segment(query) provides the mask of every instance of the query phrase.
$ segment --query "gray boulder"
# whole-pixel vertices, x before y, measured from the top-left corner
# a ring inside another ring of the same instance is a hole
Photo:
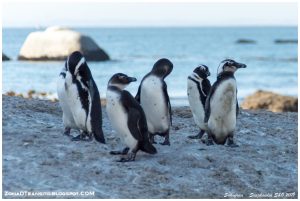
[[[251,39],[240,39],[236,41],[236,43],[241,44],[254,44],[257,42]]]
[[[78,32],[66,28],[58,27],[50,27],[43,31],[39,31],[30,33],[27,37],[20,51],[18,58],[20,60],[35,60],[39,61],[54,60],[65,60],[72,52],[76,51],[80,51],[85,57],[89,61],[104,61],[109,60],[108,54],[97,45],[93,39],[87,36],[83,35]]]
[[[290,44],[288,43],[293,44],[297,44],[298,42],[298,40],[296,39],[276,39],[275,42],[277,44]]]
[[[9,56],[8,58],[3,52],[2,55],[2,61],[6,61],[10,60]]]

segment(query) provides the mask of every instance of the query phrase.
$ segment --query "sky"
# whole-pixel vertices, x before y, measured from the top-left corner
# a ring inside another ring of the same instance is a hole
[[[45,27],[55,25],[77,27],[137,27],[144,26],[148,27],[157,26],[278,26],[297,26],[298,22],[297,11],[297,4],[289,2],[287,3],[261,3],[257,2],[249,3],[216,3],[193,2],[191,3],[177,2],[168,3],[150,2],[136,3],[138,2],[124,3],[120,2],[116,3],[88,1],[77,1],[73,2],[62,0],[63,1],[48,2],[8,1],[2,3],[2,27]]]

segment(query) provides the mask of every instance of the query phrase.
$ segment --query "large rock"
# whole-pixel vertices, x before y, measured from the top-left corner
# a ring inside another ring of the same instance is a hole
[[[246,98],[242,104],[242,108],[247,109],[262,109],[269,110],[273,112],[298,112],[298,99],[293,97],[288,96],[284,96],[271,92],[259,90],[259,91],[255,92],[254,94],[247,97]]]
[[[8,58],[3,52],[2,55],[2,61],[6,61],[10,60],[9,56]]]
[[[236,41],[236,43],[241,44],[254,44],[257,42],[251,39],[240,39]]]
[[[81,34],[72,30],[66,28],[56,27],[50,27],[43,31],[39,31],[30,33],[26,39],[20,51],[18,58],[20,60],[65,60],[72,52],[76,51],[80,51],[84,55],[87,60],[92,61],[102,61],[109,60],[109,56],[89,37]]]
[[[276,38],[275,43],[280,44],[288,44],[286,43],[297,44],[298,43],[298,39],[277,39]]]

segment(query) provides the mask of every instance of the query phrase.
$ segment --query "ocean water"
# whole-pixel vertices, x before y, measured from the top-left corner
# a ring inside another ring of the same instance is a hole
[[[187,84],[187,76],[200,64],[206,64],[210,69],[211,74],[209,78],[212,84],[216,79],[218,65],[223,59],[228,58],[247,64],[247,68],[236,71],[236,78],[238,86],[238,99],[242,99],[259,89],[274,91],[286,95],[297,96],[298,75],[298,59],[297,44],[275,44],[274,39],[297,39],[297,27],[226,27],[215,28],[205,27],[201,28],[73,28],[76,30],[93,38],[110,56],[112,60],[107,62],[88,62],[102,98],[106,96],[107,82],[113,74],[121,72],[135,77],[139,80],[126,88],[134,95],[143,76],[150,71],[154,63],[159,59],[164,57],[170,59],[174,65],[173,72],[166,78],[169,94],[173,105],[188,105],[186,92]],[[14,60],[2,63],[3,76],[2,93],[13,91],[24,94],[33,89],[39,92],[48,92],[56,96],[56,80],[64,62],[40,62],[18,61],[17,56],[24,41],[29,33],[36,30],[32,28],[13,29],[3,28],[3,52]],[[256,44],[239,44],[235,42],[239,39],[250,39],[255,40]]]

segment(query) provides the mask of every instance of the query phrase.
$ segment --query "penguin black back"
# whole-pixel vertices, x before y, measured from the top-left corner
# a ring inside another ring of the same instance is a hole
[[[128,114],[128,127],[132,134],[136,139],[140,139],[140,148],[141,150],[150,154],[154,154],[157,153],[156,149],[149,141],[149,136],[146,118],[145,114],[142,108],[139,103],[135,100],[129,92],[125,90],[123,90],[121,96],[121,101]]]
[[[91,126],[91,131],[94,135],[95,138],[98,142],[105,143],[105,141],[102,129],[102,112],[101,108],[100,95],[98,89],[94,80],[91,72],[83,56],[79,51],[75,51],[68,57],[67,62],[67,69],[72,76],[72,82],[75,83],[78,90],[79,96],[82,106],[86,113],[86,121],[90,120]],[[87,118],[90,117],[90,119]],[[90,95],[90,100],[89,98]]]
[[[103,125],[102,118],[102,111],[100,95],[97,87],[92,77],[91,78],[90,91],[92,103],[91,112],[91,119],[92,131],[96,140],[101,143],[105,143],[105,140],[102,128],[102,123]]]

